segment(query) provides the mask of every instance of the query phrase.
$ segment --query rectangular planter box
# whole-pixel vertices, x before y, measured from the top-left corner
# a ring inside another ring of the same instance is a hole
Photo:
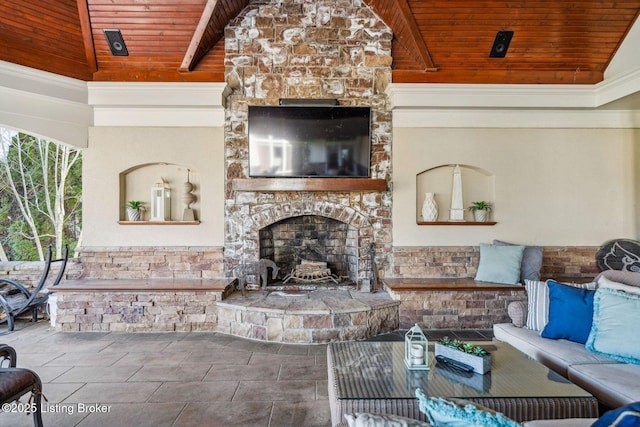
[[[474,372],[481,374],[484,374],[490,371],[491,367],[491,356],[489,355],[482,357],[463,352],[439,343],[435,343],[435,356],[441,355],[460,362],[473,368]]]

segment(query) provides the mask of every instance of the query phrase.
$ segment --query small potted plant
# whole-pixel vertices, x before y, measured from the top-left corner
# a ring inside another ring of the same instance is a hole
[[[483,201],[479,201],[471,203],[473,204],[468,208],[472,213],[474,217],[474,221],[479,222],[484,222],[488,220],[489,213],[491,212],[492,208],[491,204],[487,202]]]
[[[129,221],[142,221],[142,212],[147,211],[143,204],[145,202],[132,200],[127,202],[126,207],[127,214]]]
[[[490,355],[486,350],[479,346],[456,339],[452,339],[446,336],[437,341],[435,345],[435,356],[441,355],[445,357],[462,363],[472,368],[474,372],[484,374],[490,370],[491,366],[491,359]]]

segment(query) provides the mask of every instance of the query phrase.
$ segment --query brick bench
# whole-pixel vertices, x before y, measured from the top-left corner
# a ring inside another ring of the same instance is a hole
[[[57,299],[56,329],[63,331],[112,331],[145,332],[194,331],[198,330],[215,331],[217,324],[217,302],[226,297],[233,289],[234,279],[219,279],[85,279],[65,281],[55,288]]]
[[[386,278],[381,281],[385,288],[394,299],[401,301],[400,312],[400,328],[408,328],[417,323],[425,329],[464,329],[469,328],[490,329],[494,323],[503,323],[509,321],[507,306],[513,301],[526,301],[526,292],[524,286],[484,282],[477,282],[470,278]]]

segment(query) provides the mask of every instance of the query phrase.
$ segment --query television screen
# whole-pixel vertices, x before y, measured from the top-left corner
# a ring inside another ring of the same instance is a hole
[[[249,159],[249,172],[251,177],[370,177],[370,121],[371,111],[369,107],[313,106],[249,106],[248,115]]]

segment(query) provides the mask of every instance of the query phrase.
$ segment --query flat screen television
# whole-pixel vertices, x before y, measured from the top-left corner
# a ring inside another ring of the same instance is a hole
[[[370,152],[371,107],[331,106],[249,106],[248,115],[249,159],[249,176],[254,177],[370,177]]]

